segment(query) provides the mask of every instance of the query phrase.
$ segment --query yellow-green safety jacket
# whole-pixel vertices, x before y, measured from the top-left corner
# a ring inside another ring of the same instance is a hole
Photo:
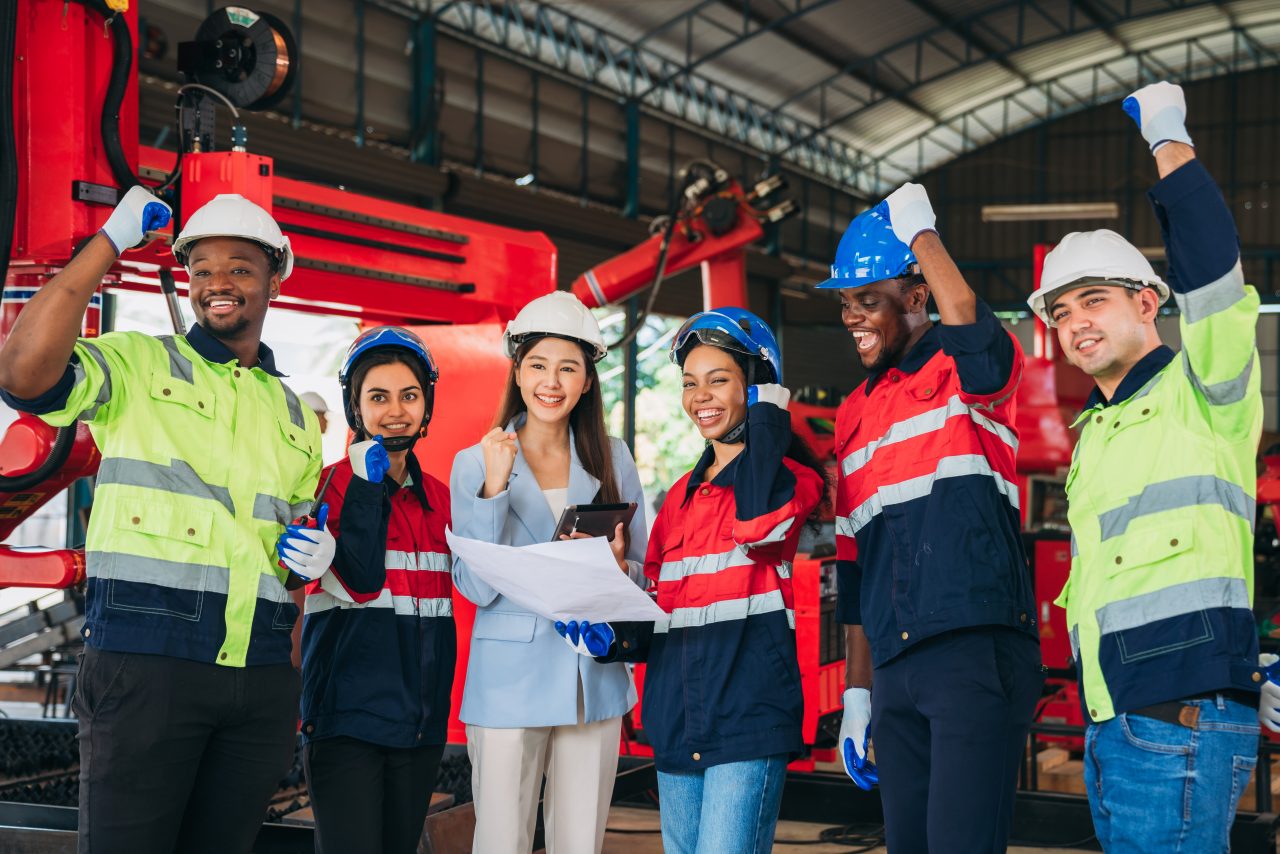
[[[1109,402],[1097,391],[1075,423],[1082,428],[1067,481],[1073,557],[1070,578],[1057,603],[1066,608],[1072,646],[1081,674],[1081,697],[1087,720],[1098,724],[1126,711],[1215,691],[1258,688],[1257,635],[1251,610],[1256,481],[1255,457],[1263,419],[1255,332],[1260,297],[1244,283],[1234,223],[1215,184],[1197,160],[1164,178],[1150,193],[1170,260],[1169,280],[1180,311],[1181,353],[1162,346],[1133,367]]]
[[[102,453],[86,544],[88,587],[84,642],[114,651],[160,654],[230,666],[289,662],[296,609],[282,583],[287,573],[276,564],[275,545],[284,525],[309,510],[321,465],[319,428],[315,416],[279,378],[270,349],[262,345],[259,365],[243,369],[227,347],[196,324],[186,336],[151,336],[130,331],[78,341],[70,367],[58,385],[36,401],[6,400],[56,426],[86,421]]]

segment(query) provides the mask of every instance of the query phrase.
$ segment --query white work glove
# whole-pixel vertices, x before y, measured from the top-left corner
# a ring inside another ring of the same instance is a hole
[[[921,184],[907,183],[892,193],[876,207],[876,211],[889,223],[896,237],[909,249],[920,234],[929,231],[936,233],[936,217],[925,189]]]
[[[868,688],[847,688],[843,695],[844,712],[837,742],[838,750],[847,774],[859,788],[869,791],[878,781],[878,773],[874,764],[867,760],[868,727],[871,719],[871,693]]]
[[[390,466],[389,456],[382,443],[382,437],[379,435],[370,440],[354,443],[348,448],[348,456],[352,466],[353,472],[356,476],[373,483],[381,483],[388,471]]]
[[[1280,675],[1280,656],[1268,653],[1264,653],[1259,655],[1259,666],[1263,668],[1268,679],[1261,684],[1258,717],[1260,724],[1273,732],[1280,733],[1280,685],[1275,681]]]
[[[329,510],[327,503],[321,505],[313,526],[307,516],[298,522],[287,526],[277,542],[277,555],[279,564],[305,581],[310,582],[325,575],[331,567],[336,551],[336,539],[325,527]]]
[[[787,410],[791,394],[790,390],[780,384],[760,384],[748,386],[747,401],[749,407],[759,403],[770,403],[782,410]]]
[[[1184,93],[1180,86],[1166,82],[1158,82],[1137,90],[1124,99],[1121,107],[1138,125],[1144,138],[1150,146],[1152,153],[1169,142],[1179,142],[1194,145],[1185,127],[1186,105]]]
[[[134,186],[128,191],[117,205],[101,230],[114,247],[117,255],[125,250],[136,246],[143,242],[146,232],[162,228],[169,223],[172,213],[170,207],[141,186]]]

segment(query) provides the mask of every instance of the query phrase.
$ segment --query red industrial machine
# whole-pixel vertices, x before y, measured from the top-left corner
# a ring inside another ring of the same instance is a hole
[[[233,6],[214,13],[179,51],[179,64],[191,83],[179,89],[179,154],[137,145],[137,82],[131,66],[137,9],[114,13],[99,0],[71,3],[19,3],[12,79],[0,88],[12,91],[17,146],[4,170],[18,185],[5,199],[14,233],[6,271],[0,341],[6,336],[23,304],[73,256],[77,244],[96,233],[124,189],[137,181],[171,195],[176,223],[140,249],[126,252],[104,281],[103,288],[166,293],[177,326],[186,276],[168,249],[182,218],[219,193],[239,192],[273,213],[292,243],[296,266],[277,303],[298,311],[351,316],[369,324],[394,323],[412,326],[425,338],[442,370],[430,441],[419,447],[424,469],[447,482],[453,456],[487,430],[509,367],[497,344],[505,323],[529,300],[556,288],[556,251],[544,234],[505,228],[276,176],[271,158],[250,153],[238,120],[231,129],[231,150],[215,150],[212,111],[261,108],[281,98],[297,68],[294,42],[278,19]],[[797,210],[789,200],[769,206],[768,198],[784,185],[780,178],[765,179],[746,192],[718,165],[697,161],[680,174],[677,202],[651,239],[581,277],[574,288],[589,306],[615,302],[682,270],[701,264],[707,303],[746,304],[744,247],[763,235],[762,222],[777,221]],[[73,480],[95,473],[99,456],[85,427],[59,431],[23,415],[0,442],[0,539]],[[0,547],[0,586],[70,587],[84,580],[84,555],[75,549],[29,551]],[[461,644],[452,708],[459,709],[474,608],[459,596],[454,602]],[[98,315],[91,310],[84,333],[98,334]],[[454,717],[450,740],[463,741],[466,733]]]

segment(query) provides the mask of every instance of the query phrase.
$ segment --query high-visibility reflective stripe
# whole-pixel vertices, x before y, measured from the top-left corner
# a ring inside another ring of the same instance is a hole
[[[593,268],[585,273],[585,278],[592,294],[595,298],[600,306],[607,306],[609,302],[600,286]]]
[[[715,623],[742,620],[750,616],[781,611],[785,611],[789,626],[795,628],[794,610],[786,608],[780,589],[737,599],[720,601],[699,607],[677,608],[672,611],[668,620],[655,622],[654,632],[661,633],[673,629],[704,626]]]
[[[1238,259],[1232,269],[1215,281],[1186,293],[1174,293],[1176,302],[1187,323],[1192,324],[1231,307],[1245,297],[1244,280],[1241,263]]]
[[[159,336],[159,340],[163,343],[168,355],[171,376],[175,379],[189,383],[193,383],[193,366],[191,360],[179,351],[174,335],[169,335]]]
[[[86,573],[88,577],[149,584],[177,590],[202,591],[224,594],[228,593],[230,569],[224,567],[180,562],[142,556],[102,551],[91,551],[86,553]]]
[[[110,457],[103,460],[98,471],[97,486],[112,484],[144,487],[175,494],[216,501],[230,513],[235,514],[235,508],[228,488],[206,483],[187,462],[173,458],[168,466],[156,463],[119,457]]]
[[[776,569],[778,576],[783,579],[791,579],[793,565],[791,561],[784,561],[776,567]]]
[[[1249,383],[1254,366],[1254,358],[1250,358],[1241,372],[1234,378],[1211,384],[1205,384],[1194,371],[1187,350],[1182,350],[1182,360],[1184,371],[1199,393],[1212,405],[1222,406],[1236,403],[1243,399],[1248,392]]]
[[[1080,661],[1080,652],[1079,629],[1078,624],[1072,626],[1069,631],[1069,639],[1072,657],[1076,661]]]
[[[741,546],[748,549],[776,542],[780,542],[784,539],[794,523],[794,518],[789,518],[776,525],[771,531],[762,538],[756,541],[745,543],[740,543]]]
[[[389,569],[429,571],[447,573],[451,571],[451,559],[449,554],[437,552],[411,552],[392,550],[387,550],[385,554],[385,567]]]
[[[280,386],[284,393],[288,409],[290,420],[295,426],[301,429],[305,429],[305,421],[300,400],[296,394],[287,386],[281,381]]]
[[[1070,557],[1073,559],[1079,556],[1078,543],[1075,533],[1073,532],[1070,538]]]
[[[1218,577],[1197,580],[1174,585],[1160,590],[1109,603],[1097,609],[1096,616],[1100,633],[1105,634],[1132,629],[1166,619],[1213,608],[1250,608],[1248,588],[1243,578]]]
[[[283,498],[260,493],[255,496],[253,511],[253,518],[263,521],[274,522],[284,525],[289,525],[295,519],[302,517],[310,512],[313,502],[307,501],[296,504],[291,504]]]
[[[167,589],[228,595],[230,586],[230,570],[226,567],[181,562],[114,552],[95,551],[86,553],[86,575],[93,578],[146,584]],[[274,574],[259,573],[257,597],[274,602],[283,602],[288,595],[284,586]]]
[[[1146,485],[1139,495],[1129,498],[1125,505],[1100,514],[1099,521],[1102,541],[1121,535],[1134,519],[1170,510],[1193,506],[1215,505],[1248,521],[1251,531],[1255,518],[1256,502],[1241,486],[1211,475],[1194,475]]]
[[[845,536],[853,536],[883,511],[884,507],[903,503],[927,496],[932,490],[935,482],[941,479],[973,475],[992,477],[998,491],[1005,496],[1015,510],[1019,508],[1019,498],[1016,484],[1010,483],[991,467],[989,461],[982,455],[971,454],[946,457],[940,459],[934,472],[880,488],[847,516],[836,518],[836,532]]]
[[[733,566],[748,566],[753,562],[747,555],[744,547],[739,546],[729,551],[715,554],[685,557],[679,561],[670,561],[661,566],[659,582],[675,582],[692,575],[711,574]]]
[[[388,589],[383,589],[377,598],[364,603],[358,603],[341,600],[322,590],[308,595],[305,600],[304,614],[310,614],[335,609],[352,609],[369,608],[394,610],[397,616],[413,616],[426,618],[449,617],[453,616],[453,606],[451,598],[424,598],[418,599],[408,596],[393,596]]]
[[[974,423],[995,435],[1016,452],[1018,444],[1017,438],[1010,429],[990,419],[965,403],[959,396],[955,394],[943,406],[916,415],[893,424],[882,437],[849,454],[841,463],[841,470],[846,477],[865,466],[880,447],[916,438],[942,429],[948,420],[954,417],[967,414]]]
[[[95,417],[100,408],[108,402],[111,396],[111,374],[105,357],[98,346],[89,342],[82,340],[78,342],[96,363],[103,374],[103,380],[93,403],[78,416],[78,420],[89,421]],[[78,384],[85,379],[86,375],[82,366],[78,364],[73,368],[73,381]]]

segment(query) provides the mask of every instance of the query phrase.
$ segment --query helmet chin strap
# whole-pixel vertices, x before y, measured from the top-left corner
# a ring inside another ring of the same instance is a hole
[[[383,447],[389,452],[395,452],[406,451],[412,448],[418,437],[418,433],[406,436],[385,437],[382,441]]]
[[[728,431],[720,438],[712,440],[723,444],[737,444],[745,442],[746,437],[747,419],[745,414],[743,420]],[[747,365],[747,388],[755,384],[754,378],[755,370],[755,361],[753,358]],[[744,398],[747,392],[744,388]]]

